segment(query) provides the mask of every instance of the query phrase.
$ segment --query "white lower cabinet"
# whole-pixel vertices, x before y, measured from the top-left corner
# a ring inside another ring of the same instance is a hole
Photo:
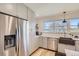
[[[47,48],[53,50],[53,45],[54,41],[52,39],[48,39],[47,41],[48,43],[47,44]]]
[[[42,42],[42,46],[43,48],[47,48],[47,38],[45,37],[43,37]]]
[[[58,44],[57,39],[45,37],[43,37],[42,40],[42,46],[40,47],[47,48],[48,49],[57,51],[57,47],[58,45],[57,46],[57,42]]]
[[[39,36],[39,43],[38,41],[39,47],[43,47],[43,37],[41,36]]]
[[[71,45],[62,44],[58,43],[58,52],[65,53],[65,49],[74,50],[75,52],[75,46]]]
[[[76,46],[75,44],[76,48],[76,51],[79,51],[79,41],[77,41],[79,40],[75,41]]]
[[[47,41],[47,48],[53,50],[57,51],[57,39],[51,38],[50,37]]]

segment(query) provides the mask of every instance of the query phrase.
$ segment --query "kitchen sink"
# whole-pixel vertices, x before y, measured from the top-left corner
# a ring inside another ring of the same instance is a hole
[[[75,40],[74,40],[71,38],[64,37],[60,37],[59,39],[59,43],[70,45],[75,45]]]

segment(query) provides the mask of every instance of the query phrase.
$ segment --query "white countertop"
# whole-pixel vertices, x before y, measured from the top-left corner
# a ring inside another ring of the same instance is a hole
[[[76,38],[71,38],[74,40],[79,40],[79,37],[78,39]]]
[[[58,36],[46,35],[42,35],[40,36],[45,37],[56,38],[60,38]]]
[[[40,36],[43,36],[41,37],[53,38],[57,38],[64,37],[64,35],[54,34],[50,35],[46,34]],[[72,38],[74,40],[79,40],[79,38],[77,39],[78,38],[68,37],[66,38]]]
[[[44,34],[40,36],[47,37],[56,37],[56,35],[54,34]],[[57,35],[57,37],[58,37],[58,36]]]

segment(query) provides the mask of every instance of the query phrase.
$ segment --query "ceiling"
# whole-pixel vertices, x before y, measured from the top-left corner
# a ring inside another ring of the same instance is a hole
[[[65,11],[72,11],[79,10],[79,3],[25,3],[25,5],[32,9],[36,14],[38,16],[45,16],[52,15]]]

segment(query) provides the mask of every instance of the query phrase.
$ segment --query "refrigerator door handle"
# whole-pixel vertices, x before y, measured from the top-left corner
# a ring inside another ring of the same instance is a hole
[[[16,51],[16,55],[19,56],[19,23],[17,19],[17,24],[16,35],[17,39],[16,37],[16,49],[15,47]]]

